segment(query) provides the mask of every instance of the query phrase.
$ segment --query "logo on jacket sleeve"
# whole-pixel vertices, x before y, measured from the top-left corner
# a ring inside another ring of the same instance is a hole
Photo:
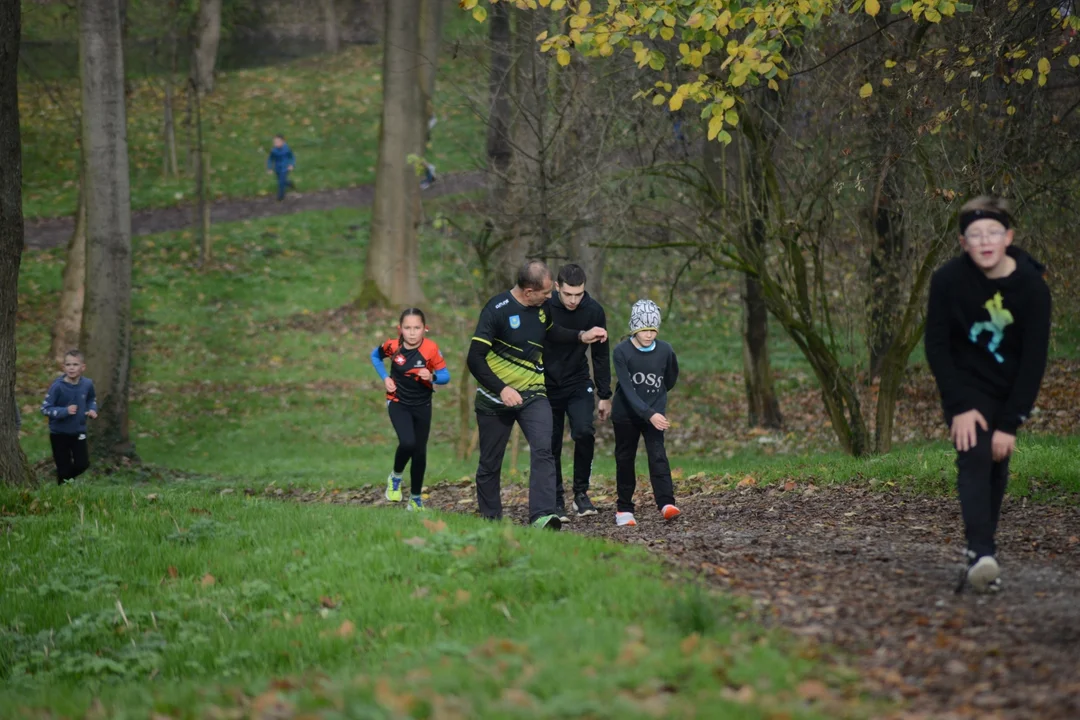
[[[519,315],[513,315],[509,317],[509,324],[512,329],[516,329],[520,328],[521,322]]]

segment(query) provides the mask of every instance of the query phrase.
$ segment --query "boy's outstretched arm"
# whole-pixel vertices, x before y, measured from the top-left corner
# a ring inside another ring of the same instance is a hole
[[[602,400],[611,398],[610,341],[606,339],[592,344],[590,350],[592,362],[593,376],[596,387],[597,397]],[[606,315],[601,313],[598,326],[606,328]]]
[[[57,405],[58,397],[58,387],[56,383],[50,386],[41,408],[41,412],[44,416],[55,419],[61,419],[70,416],[67,406],[63,406]]]
[[[1049,290],[1045,283],[1039,282],[1037,294],[1032,297],[1030,313],[1024,329],[1021,354],[1017,377],[1012,389],[996,421],[996,428],[1013,436],[1026,419],[1035,403],[1046,367],[1051,318],[1051,299]]]
[[[98,417],[98,407],[96,401],[96,392],[93,384],[91,381],[87,394],[87,406],[86,413],[88,418],[95,419]]]

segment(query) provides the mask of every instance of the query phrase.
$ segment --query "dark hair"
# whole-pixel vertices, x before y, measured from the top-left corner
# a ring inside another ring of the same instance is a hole
[[[69,356],[75,357],[81,361],[79,362],[84,362],[84,355],[78,348],[73,348],[64,353],[64,357],[65,359]]]
[[[274,135],[274,138],[277,139],[285,140],[285,136],[282,134],[279,133]]]
[[[560,285],[579,286],[583,286],[586,282],[586,274],[583,268],[579,265],[570,263],[562,266],[558,273],[557,280]]]
[[[986,219],[996,220],[1008,230],[1012,225],[1012,219],[1007,201],[1003,199],[984,195],[970,200],[961,207],[959,215],[959,226],[960,234],[964,234],[968,226],[977,220]]]
[[[544,286],[544,281],[551,278],[551,272],[547,265],[542,261],[538,260],[531,260],[526,262],[519,268],[516,285],[521,289],[542,290]]]
[[[411,316],[419,316],[423,324],[426,326],[426,318],[424,313],[420,308],[410,307],[403,310],[399,318],[399,326],[403,323],[405,318]]]

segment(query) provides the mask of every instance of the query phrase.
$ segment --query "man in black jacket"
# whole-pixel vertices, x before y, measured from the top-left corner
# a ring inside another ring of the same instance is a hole
[[[556,513],[555,465],[551,450],[552,414],[546,395],[543,352],[546,342],[573,344],[607,341],[606,329],[596,327],[583,331],[574,331],[555,324],[551,317],[549,301],[553,287],[552,273],[542,261],[530,261],[521,267],[515,287],[492,298],[482,310],[467,358],[468,368],[478,383],[476,401],[480,456],[476,478],[478,502],[481,515],[493,519],[501,519],[501,466],[513,424],[517,422],[530,447],[529,502],[529,523],[536,527],[558,530],[562,521]]]
[[[607,421],[611,411],[609,348],[607,340],[592,344],[591,349],[582,344],[555,344],[547,339],[544,352],[546,389],[553,416],[552,450],[556,471],[556,511],[562,522],[570,521],[566,511],[561,456],[565,417],[569,417],[571,438],[574,442],[573,493],[572,509],[580,517],[598,514],[588,495],[595,446],[594,407],[598,410],[600,422]],[[557,291],[549,303],[554,324],[579,332],[595,327],[607,328],[604,308],[585,291],[586,274],[578,264],[567,264],[560,269],[555,287]],[[591,377],[587,352],[591,354],[592,372]]]

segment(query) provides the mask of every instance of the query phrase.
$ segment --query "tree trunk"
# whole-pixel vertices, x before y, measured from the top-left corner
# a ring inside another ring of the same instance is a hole
[[[81,178],[74,229],[69,243],[57,316],[53,326],[50,356],[57,364],[61,364],[67,351],[78,345],[81,330],[85,295],[86,263],[86,195]]]
[[[419,249],[417,224],[419,219],[419,180],[409,156],[418,157],[422,152],[423,124],[420,100],[418,63],[420,36],[416,22],[421,10],[421,0],[396,0],[386,3],[385,18],[383,76],[383,104],[372,225],[364,282],[358,301],[360,306],[414,305],[424,301],[419,281]]]
[[[204,150],[200,154],[200,169],[201,179],[199,191],[199,205],[201,225],[201,240],[199,256],[199,268],[205,268],[212,260],[211,206],[210,191],[211,158],[209,153]]]
[[[509,2],[491,5],[489,19],[489,40],[491,51],[489,78],[489,106],[486,145],[489,180],[489,195],[488,200],[490,216],[485,232],[492,241],[488,244],[488,255],[482,260],[486,263],[485,284],[491,291],[505,287],[506,269],[502,266],[507,258],[500,245],[509,241],[511,236],[501,211],[507,206],[510,189],[509,171],[513,153],[510,138],[511,116],[511,94],[513,87],[511,48],[512,36]]]
[[[869,363],[871,377],[879,376],[883,359],[894,339],[896,312],[901,300],[901,271],[905,240],[902,204],[902,191],[898,186],[897,169],[886,148],[886,156],[883,160],[880,178],[872,202],[871,214],[873,225],[873,238],[869,261],[868,336]]]
[[[502,288],[515,281],[518,267],[529,256],[547,256],[549,241],[547,226],[547,206],[550,200],[545,176],[544,149],[544,113],[546,109],[547,94],[544,58],[540,56],[535,40],[540,23],[535,12],[525,9],[514,9],[513,13],[515,25],[513,39],[514,62],[513,69],[513,111],[509,131],[512,151],[507,174],[508,187],[502,195],[498,226],[499,250],[496,260],[495,277]]]
[[[425,153],[430,134],[430,121],[435,118],[435,108],[434,99],[438,61],[442,28],[443,10],[444,3],[439,0],[422,0],[420,23],[420,63],[419,72],[420,106],[424,131],[424,145]]]
[[[603,289],[605,253],[603,249],[597,247],[603,240],[599,228],[599,220],[593,201],[589,201],[589,205],[581,214],[581,226],[573,230],[570,238],[569,257],[570,261],[579,265],[585,270],[589,294],[599,301],[603,301]]]
[[[324,34],[325,52],[329,54],[335,54],[339,52],[340,48],[340,37],[337,17],[335,5],[335,0],[322,0],[322,7],[324,19]]]
[[[90,436],[94,457],[131,456],[135,452],[128,439],[128,397],[131,349],[131,221],[123,59],[118,8],[115,0],[81,0],[79,7],[79,29],[82,95],[82,145],[85,159],[83,177],[87,208],[87,275],[81,346],[84,350],[88,376],[95,381],[100,415]]]
[[[745,387],[748,411],[749,425],[777,429],[782,426],[782,417],[773,383],[768,347],[768,313],[760,282],[752,274],[744,273],[743,312],[743,355]]]
[[[510,95],[511,89],[511,57],[510,53],[511,35],[509,3],[498,3],[491,6],[489,17],[489,41],[491,48],[489,80],[489,104],[486,151],[489,170],[501,176],[507,171],[512,153],[509,136],[511,113]]]
[[[193,255],[198,258],[198,266],[203,269],[211,260],[211,211],[209,193],[210,176],[209,155],[206,149],[201,116],[201,98],[197,92],[194,98],[197,160],[196,169],[196,220],[200,225],[200,240],[197,247],[193,248]]]
[[[742,327],[744,383],[747,407],[747,418],[749,426],[782,427],[782,419],[773,381],[768,350],[768,306],[759,273],[748,271],[743,276],[743,304]],[[766,227],[769,205],[769,198],[764,172],[756,165],[764,160],[760,157],[759,138],[754,132],[747,118],[744,122],[742,136],[736,139],[739,163],[738,176],[741,181],[740,191],[735,194],[747,227],[742,254],[753,268],[764,268],[767,249]],[[706,170],[714,190],[724,203],[728,201],[725,191],[728,173],[725,151],[719,143],[706,142],[704,152]],[[751,157],[748,162],[744,157],[744,146]]]
[[[875,419],[874,452],[880,454],[888,453],[892,446],[892,432],[894,427],[896,406],[910,355],[921,340],[925,326],[925,292],[934,269],[938,267],[942,257],[954,247],[948,240],[933,243],[923,258],[918,271],[914,274],[902,313],[897,310],[892,340],[880,363],[879,385]]]
[[[175,178],[179,177],[179,171],[177,151],[174,109],[174,82],[177,63],[177,39],[175,30],[169,29],[169,71],[165,73],[164,108],[164,127],[163,176],[167,178],[171,177]]]
[[[16,396],[16,327],[19,271],[24,243],[24,230],[21,197],[22,185],[21,144],[18,98],[18,63],[21,27],[21,5],[17,2],[0,3],[0,128],[4,128],[0,135],[0,181],[0,483],[15,486],[31,485],[32,479],[18,436],[18,408]]]
[[[903,367],[906,363],[907,357],[903,357],[901,368],[891,368],[886,366],[894,355],[891,353],[883,358],[877,399],[875,419],[874,453],[885,454],[891,450],[896,406],[903,377]]]
[[[200,0],[197,22],[195,44],[192,54],[192,64],[190,74],[191,81],[199,93],[205,94],[213,91],[216,60],[221,31],[221,16],[222,0]]]
[[[175,178],[179,176],[173,104],[173,87],[171,75],[167,74],[165,81],[164,112],[163,138],[164,142],[163,161],[163,178]]]
[[[594,83],[587,61],[575,55],[564,70],[568,95],[567,102],[570,127],[565,142],[561,144],[553,175],[557,177],[568,174],[574,179],[563,182],[560,195],[574,195],[576,203],[567,208],[566,214],[579,216],[571,228],[567,251],[568,259],[585,269],[590,294],[600,301],[603,297],[603,275],[605,255],[602,245],[601,216],[602,211],[594,187],[606,169],[597,151],[603,144],[597,129],[597,122],[590,109]],[[565,13],[572,14],[568,7]]]

